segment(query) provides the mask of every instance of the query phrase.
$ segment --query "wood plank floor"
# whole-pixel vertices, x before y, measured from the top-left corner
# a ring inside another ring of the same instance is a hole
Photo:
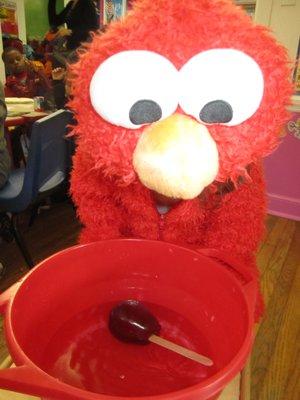
[[[281,218],[268,217],[267,224],[268,229],[267,234],[258,254],[258,262],[261,272],[261,286],[266,306],[266,313],[258,328],[251,360],[251,400],[300,400],[300,359],[299,354],[300,342],[300,223]]]
[[[258,254],[258,262],[261,272],[261,285],[266,304],[266,314],[257,329],[256,339],[251,359],[251,400],[300,400],[300,359],[299,355],[300,341],[300,222],[291,221],[286,219],[268,216],[266,223],[267,229],[266,235]],[[77,237],[80,227],[71,204],[66,202],[52,206],[49,210],[42,211],[31,229],[25,228],[26,217],[23,221],[24,236],[31,252],[37,262],[59,250],[76,244]],[[22,271],[23,261],[14,243],[0,243],[0,260],[7,268],[5,276],[0,280],[0,291],[4,290],[12,284],[24,274],[26,270]],[[0,362],[7,354],[7,350],[3,339],[1,322],[0,327]]]

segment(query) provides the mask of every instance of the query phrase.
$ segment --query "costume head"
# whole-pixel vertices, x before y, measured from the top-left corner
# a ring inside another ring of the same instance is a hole
[[[209,184],[212,188],[215,182],[238,181],[240,177],[247,178],[247,166],[271,152],[277,146],[280,129],[286,118],[286,105],[291,93],[291,88],[288,82],[289,71],[286,52],[274,39],[265,28],[255,25],[242,9],[225,0],[137,0],[125,20],[113,23],[104,35],[96,36],[73,69],[74,74],[72,106],[79,124],[75,129],[79,145],[83,145],[93,161],[94,168],[101,170],[107,178],[122,186],[128,185],[138,179],[148,188],[164,196],[181,199],[191,199],[197,197]]]

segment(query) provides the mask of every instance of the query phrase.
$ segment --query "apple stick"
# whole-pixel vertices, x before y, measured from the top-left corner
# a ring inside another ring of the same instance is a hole
[[[206,366],[212,366],[214,362],[210,359],[193,351],[169,341],[156,335],[151,335],[148,340],[151,342],[161,346],[167,349],[177,353],[185,357],[195,361]]]

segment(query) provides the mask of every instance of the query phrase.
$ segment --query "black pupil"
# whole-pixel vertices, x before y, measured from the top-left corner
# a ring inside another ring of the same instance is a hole
[[[155,102],[151,100],[139,100],[132,106],[130,110],[129,115],[130,120],[133,124],[138,125],[149,123],[152,123],[159,120],[162,116],[162,111],[160,106]]]
[[[202,121],[206,123],[226,123],[232,120],[233,115],[233,111],[231,105],[225,101],[221,100],[216,100],[208,103],[203,107],[199,115],[201,120]]]

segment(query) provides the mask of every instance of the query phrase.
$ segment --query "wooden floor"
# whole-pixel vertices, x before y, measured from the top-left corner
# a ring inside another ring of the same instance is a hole
[[[269,216],[266,221],[267,233],[258,255],[258,261],[261,271],[261,283],[266,305],[266,314],[258,328],[254,347],[251,359],[251,400],[300,400],[300,359],[299,355],[300,339],[300,222]],[[33,226],[29,229],[25,228],[24,235],[31,252],[37,262],[59,250],[76,244],[78,233],[80,228],[72,207],[69,203],[61,203],[41,212]],[[22,271],[23,261],[14,243],[0,243],[0,260],[7,268],[5,276],[0,280],[0,292],[7,288],[23,275],[26,271]],[[0,331],[0,361],[7,355],[7,349]]]
[[[261,286],[266,306],[266,313],[258,328],[255,344],[251,360],[251,400],[300,400],[300,394],[300,280],[300,223],[282,218],[268,217],[267,222],[268,232],[258,254],[258,262],[261,272]]]

